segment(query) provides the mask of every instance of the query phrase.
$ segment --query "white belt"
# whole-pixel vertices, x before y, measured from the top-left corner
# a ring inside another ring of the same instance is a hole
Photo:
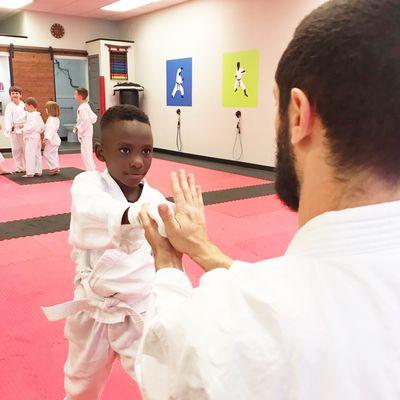
[[[54,321],[62,319],[75,314],[81,311],[89,311],[94,308],[98,308],[110,312],[114,310],[123,311],[133,319],[137,327],[141,330],[143,330],[144,323],[143,319],[129,304],[114,297],[102,297],[95,294],[91,289],[86,279],[81,281],[81,282],[88,297],[82,299],[70,301],[48,307],[40,307],[49,321]]]

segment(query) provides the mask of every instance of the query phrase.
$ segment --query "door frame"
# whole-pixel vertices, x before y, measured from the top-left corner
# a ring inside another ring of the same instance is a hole
[[[85,82],[84,87],[88,86],[88,57],[84,56],[76,55],[60,55],[56,54],[55,53],[54,58],[60,60],[80,60],[85,62]],[[57,88],[56,81],[55,82],[55,87],[56,99],[55,101],[59,103],[59,99],[57,96]],[[56,64],[53,59],[54,67],[54,75],[55,81],[56,79]],[[60,108],[62,109],[61,105]]]
[[[8,46],[0,46],[0,51],[4,51],[9,53],[10,73],[10,77],[11,85],[15,84],[14,83],[14,77],[12,64],[12,60],[15,51],[22,52],[44,53],[48,53],[51,59],[53,60],[54,56],[74,56],[83,57],[88,59],[88,55],[87,51],[70,49],[65,49],[49,47],[22,46],[16,46],[12,43]]]
[[[100,76],[100,54],[92,54],[87,57],[88,61],[88,78],[89,100],[89,105],[91,101],[91,93],[93,92],[91,88],[90,87],[90,60],[93,59],[97,59],[98,63],[99,73],[97,77],[98,87],[97,100],[98,98],[98,108],[95,110],[92,109],[95,113],[97,116],[97,120],[95,125],[94,126],[94,132],[93,139],[97,138],[100,133],[100,129],[101,109],[101,90],[99,78]]]

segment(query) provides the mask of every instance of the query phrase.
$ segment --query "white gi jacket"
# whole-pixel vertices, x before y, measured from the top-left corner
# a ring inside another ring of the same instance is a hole
[[[61,144],[61,140],[59,136],[58,132],[60,125],[60,121],[58,117],[50,116],[49,116],[46,122],[45,127],[44,138],[48,140],[50,145],[58,146]]]
[[[85,103],[80,104],[77,110],[77,121],[76,128],[78,133],[78,137],[81,137],[93,135],[93,124],[95,124],[97,120],[97,116],[92,110],[90,106],[87,102],[83,102]]]
[[[163,269],[157,272],[147,316],[147,322],[138,358],[139,376],[145,400],[194,400],[201,399],[226,400],[400,400],[400,201],[325,213],[313,219],[299,230],[283,257],[251,264],[235,261],[230,269],[215,269],[203,275],[199,288],[193,289],[184,273],[176,269]]]
[[[27,113],[24,108],[25,104],[21,100],[17,106],[14,102],[11,102],[7,105],[5,110],[4,117],[5,130],[4,132],[5,136],[9,136],[11,133],[22,134],[22,127],[26,120],[26,115]]]
[[[40,112],[34,111],[32,112],[27,112],[26,115],[26,122],[23,127],[22,132],[24,137],[24,141],[26,139],[33,138],[37,139],[41,137],[41,133],[43,132],[45,127],[44,122],[41,116]]]
[[[128,202],[118,185],[106,170],[102,173],[92,171],[81,173],[74,180],[71,191],[72,195],[72,204],[69,240],[73,247],[72,258],[76,265],[76,280],[75,301],[42,309],[49,320],[60,319],[84,309],[97,321],[105,323],[114,323],[123,322],[126,315],[131,315],[139,325],[144,324],[139,315],[146,311],[148,300],[155,274],[154,261],[150,247],[144,237],[144,231],[137,217],[143,204],[151,204],[155,207],[167,201],[162,194],[143,181],[143,191],[138,201],[132,204]],[[122,216],[130,206],[129,217],[132,223],[128,225],[121,225]]]

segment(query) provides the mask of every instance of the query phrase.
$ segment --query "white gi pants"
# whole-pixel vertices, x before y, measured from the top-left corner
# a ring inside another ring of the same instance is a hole
[[[66,395],[65,400],[96,400],[100,399],[106,380],[110,373],[114,360],[118,357],[124,369],[130,377],[135,378],[134,370],[135,360],[141,332],[131,317],[127,316],[124,322],[112,324],[101,323],[90,317],[87,312],[82,311],[67,318],[65,329],[65,336],[69,342],[68,357],[64,368],[65,376],[64,384]]]
[[[84,166],[86,171],[95,171],[96,167],[93,158],[93,139],[91,135],[89,136],[82,136],[80,137],[81,149],[81,154]]]
[[[25,138],[25,155],[26,173],[27,175],[42,174],[42,168],[41,145],[41,138]]]
[[[5,159],[1,152],[0,153],[0,166],[5,160]]]
[[[12,154],[15,164],[15,169],[20,172],[25,171],[25,159],[24,150],[25,146],[23,136],[22,134],[11,133],[10,136],[11,142]]]
[[[184,89],[182,85],[183,84],[176,83],[174,88],[173,90],[172,97],[176,97],[175,96],[178,90],[179,92],[180,90],[181,96],[184,96]]]
[[[60,169],[59,168],[59,159],[58,152],[59,146],[57,145],[46,144],[43,152],[43,156],[50,170]]]
[[[248,89],[247,88],[243,81],[241,80],[243,79],[236,79],[235,83],[234,84],[234,89],[236,92],[239,87],[240,87],[244,90]]]

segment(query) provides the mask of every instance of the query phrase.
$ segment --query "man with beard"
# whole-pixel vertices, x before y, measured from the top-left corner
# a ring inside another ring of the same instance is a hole
[[[182,171],[171,176],[176,208],[174,213],[160,206],[169,241],[158,236],[155,224],[143,209],[141,219],[154,252],[157,272],[139,359],[139,372],[144,399],[281,400],[360,400],[379,399],[392,400],[400,398],[400,39],[400,0],[334,0],[326,3],[306,17],[299,26],[277,66],[275,95],[280,106],[277,117],[277,192],[282,201],[299,214],[299,229],[284,256],[252,264],[231,260],[208,240],[200,188],[195,185],[194,177]],[[182,270],[181,253],[186,253],[207,272],[195,290]]]

